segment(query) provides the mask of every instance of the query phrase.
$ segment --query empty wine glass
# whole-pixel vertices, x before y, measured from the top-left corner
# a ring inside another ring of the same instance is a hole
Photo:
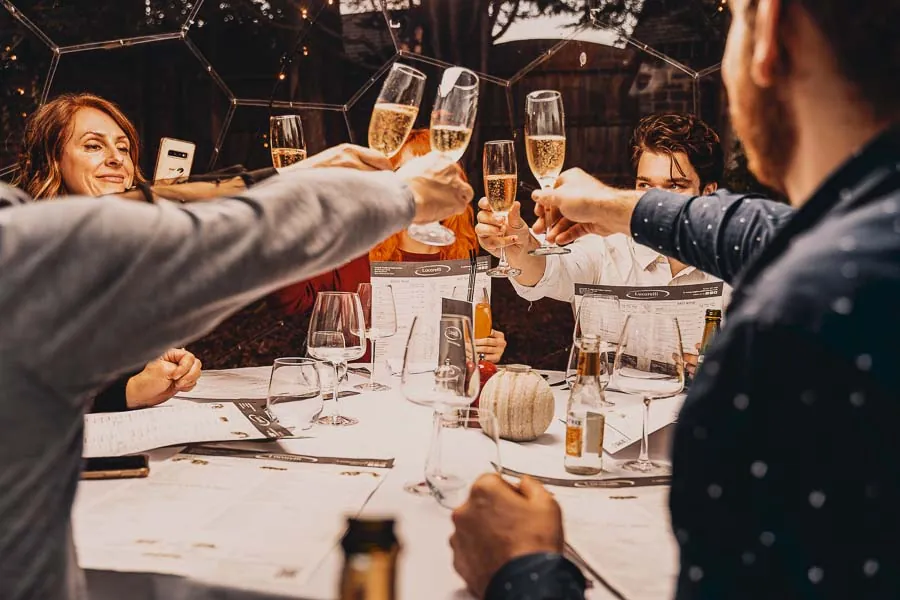
[[[566,145],[564,109],[561,94],[553,90],[540,90],[528,94],[526,98],[525,121],[525,134],[526,154],[531,170],[543,190],[552,188],[564,165]],[[571,253],[569,249],[547,242],[545,238],[539,247],[528,253],[540,256]],[[553,225],[549,220],[549,213],[545,213],[545,227],[548,234]]]
[[[467,317],[443,315],[439,318],[424,316],[418,316],[414,318],[405,350],[401,384],[403,394],[411,402],[433,408],[435,425],[432,442],[440,436],[442,414],[458,408],[468,408],[477,397],[480,386],[480,377],[475,361],[475,347],[471,319]],[[417,494],[426,493],[430,489],[426,480],[406,486],[407,490]],[[439,457],[430,456],[433,464],[440,464]],[[432,475],[438,472],[432,469]]]
[[[468,497],[473,483],[483,474],[501,471],[499,444],[499,428],[496,416],[492,411],[480,408],[467,408],[434,413],[435,429],[426,462],[425,475],[427,484],[438,503],[447,508],[454,509],[463,504]]]
[[[371,115],[368,133],[368,146],[390,158],[400,151],[415,123],[424,89],[426,76],[415,68],[394,62],[384,82]]]
[[[489,141],[484,145],[483,158],[483,168],[485,193],[493,213],[501,219],[502,225],[506,226],[508,213],[515,201],[518,182],[516,155],[513,140]],[[501,246],[498,266],[486,272],[488,276],[502,278],[516,277],[521,274],[521,270],[510,266],[506,257],[505,246]]]
[[[348,426],[358,424],[358,419],[341,416],[339,407],[340,385],[347,368],[347,362],[363,357],[366,347],[365,322],[359,297],[356,293],[342,292],[320,292],[317,297],[310,322],[307,340],[308,352],[312,357],[332,365],[334,374],[333,398],[334,402],[334,413],[330,416],[320,418],[318,422],[325,425]]]
[[[479,78],[473,71],[459,67],[452,67],[445,70],[438,88],[431,116],[430,137],[432,150],[437,152],[457,162],[464,154],[471,138],[478,107]],[[457,239],[453,232],[439,223],[430,223],[423,225],[411,225],[408,229],[409,236],[422,243],[435,246],[444,246],[452,244]]]
[[[625,321],[615,359],[612,384],[622,392],[640,395],[644,404],[640,455],[638,459],[624,464],[622,468],[646,474],[663,475],[671,472],[670,466],[651,462],[649,455],[649,408],[652,400],[675,396],[684,389],[684,364],[681,334],[677,319],[671,316],[649,313],[628,315]]]
[[[289,357],[275,359],[271,372],[267,398],[267,410],[272,418],[291,431],[296,429],[305,430],[310,428],[322,412],[323,402],[317,361],[311,359]]]
[[[307,154],[301,118],[297,115],[270,116],[270,133],[269,142],[273,166],[279,171],[294,164],[306,159]]]
[[[355,385],[355,389],[374,391],[383,391],[392,389],[388,386],[377,382],[376,377],[377,360],[376,353],[376,344],[378,340],[389,338],[397,333],[397,318],[393,290],[391,285],[375,287],[370,283],[361,283],[358,287],[358,293],[363,311],[366,327],[366,336],[371,342],[372,367],[369,383]]]

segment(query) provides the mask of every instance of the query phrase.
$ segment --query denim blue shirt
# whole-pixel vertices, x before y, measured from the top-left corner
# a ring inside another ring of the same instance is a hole
[[[673,449],[674,474],[670,502],[674,532],[681,551],[681,566],[677,598],[900,598],[900,445],[895,434],[900,414],[900,130],[881,135],[834,173],[798,212],[755,198],[736,197],[725,192],[702,198],[683,198],[651,191],[640,201],[631,223],[636,240],[736,284],[726,322],[693,385],[680,416]]]

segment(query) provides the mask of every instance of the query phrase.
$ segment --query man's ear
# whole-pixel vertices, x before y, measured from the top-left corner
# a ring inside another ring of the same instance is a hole
[[[702,195],[709,195],[715,193],[718,189],[718,183],[713,182],[708,184],[704,187],[702,191]]]

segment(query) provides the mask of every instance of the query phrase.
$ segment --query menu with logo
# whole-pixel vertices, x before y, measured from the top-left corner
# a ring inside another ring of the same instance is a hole
[[[616,318],[607,320],[610,329],[602,333],[608,341],[617,340],[620,336],[625,316],[632,313],[660,313],[677,317],[681,332],[683,347],[686,352],[696,353],[696,345],[701,343],[706,309],[723,309],[723,296],[725,285],[722,281],[695,285],[650,287],[644,286],[613,286],[586,284],[576,284],[575,289],[576,314],[584,294],[595,293],[615,296],[619,299],[620,315]]]
[[[377,342],[375,359],[380,366],[386,361],[394,375],[400,372],[405,349],[413,319],[419,315],[433,320],[436,324],[443,309],[443,298],[466,299],[471,267],[467,259],[449,261],[431,262],[375,262],[371,264],[371,281],[374,288],[391,286],[394,294],[397,316],[397,333],[391,337]],[[490,258],[485,256],[477,258],[475,284],[476,289],[486,288],[490,295],[490,279],[485,273],[490,267]]]

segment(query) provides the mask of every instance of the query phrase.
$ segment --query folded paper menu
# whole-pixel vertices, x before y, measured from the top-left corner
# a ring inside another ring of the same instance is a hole
[[[255,439],[274,439],[292,436],[291,431],[272,421],[262,403],[246,402],[223,402],[211,404],[180,403],[136,411],[85,415],[84,443],[82,453],[84,458],[120,456],[169,446],[200,442],[225,441]]]

